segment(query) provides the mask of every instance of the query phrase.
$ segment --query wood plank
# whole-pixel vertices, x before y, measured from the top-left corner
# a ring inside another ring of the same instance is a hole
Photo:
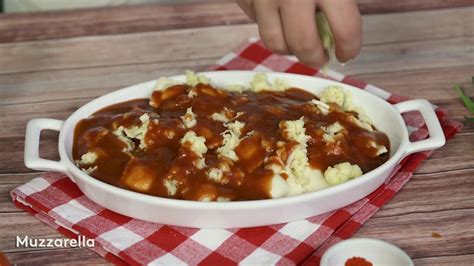
[[[472,149],[473,148],[472,144],[474,143],[474,134],[470,133],[466,134],[460,134],[456,136],[451,140],[442,148],[433,153],[431,157],[427,160],[425,162],[416,172],[422,174],[429,173],[442,172],[474,168],[474,153]]]
[[[7,186],[5,185],[10,185],[13,187],[12,188],[25,183],[35,177],[39,175],[44,172],[36,172],[36,173],[16,174],[12,173],[4,174],[0,174],[0,185]]]
[[[3,149],[1,154],[0,152],[0,158],[5,161],[0,163],[0,167],[4,167],[4,170],[0,170],[0,174],[3,173],[24,173],[35,172],[25,167],[23,158],[24,152],[24,137],[18,137],[20,138],[2,139],[0,141],[0,145]],[[55,160],[59,160],[59,156],[57,150],[58,136],[58,132],[46,131],[44,135],[42,134],[40,146],[40,156],[45,159]]]
[[[175,61],[153,63],[124,65],[105,67],[97,67],[73,69],[19,73],[0,75],[0,105],[13,105],[15,104],[63,100],[96,97],[107,93],[117,89],[166,76],[181,74],[187,69],[191,69],[196,71],[200,71],[215,63],[218,57],[206,59]]]
[[[376,14],[363,16],[363,45],[396,42],[401,42],[421,40],[451,38],[455,37],[470,36],[474,34],[474,7],[462,7],[464,8],[443,9],[439,10],[408,12],[389,14]],[[416,3],[421,1],[411,1],[409,2]],[[390,3],[390,1],[383,1],[383,3]],[[395,1],[399,3],[404,1]]]
[[[173,4],[148,4],[72,10],[15,14],[5,14],[0,16],[0,42],[12,42],[38,40],[66,38],[90,35],[106,35],[139,32],[145,32],[181,28],[200,27],[246,23],[251,22],[234,2],[229,0],[224,1],[195,1],[199,3]],[[413,1],[407,0],[395,1],[373,0],[357,0],[362,14],[368,14],[407,11],[454,7],[462,7],[472,5],[473,0],[431,0]]]
[[[2,184],[1,177],[0,178],[0,213],[10,213],[21,212],[21,210],[19,209],[12,203],[10,195],[10,191],[16,187],[20,185],[21,184]]]
[[[38,118],[42,117],[49,118],[60,119],[64,120],[71,114],[81,106],[91,99],[77,99],[75,100],[70,100],[66,101],[62,100],[47,102],[28,104],[8,106],[1,107],[0,112],[0,122],[9,124],[9,129],[0,129],[3,134],[4,131],[7,135],[0,135],[0,138],[4,138],[16,136],[17,137],[23,137],[25,130],[27,121],[33,118]],[[18,123],[14,121],[18,119]]]
[[[379,87],[390,92],[400,95],[405,95],[416,98],[426,99],[430,101],[441,101],[449,99],[456,99],[458,96],[452,88],[456,83],[463,86],[468,94],[472,92],[472,96],[474,96],[474,90],[468,89],[472,87],[471,78],[474,72],[474,65],[467,65],[465,66],[430,69],[425,69],[392,71],[380,73],[371,73],[355,75],[355,77],[368,83]],[[467,109],[464,113],[457,109],[456,115],[468,115]],[[3,80],[0,75],[0,82],[9,82]],[[450,108],[454,108],[458,105],[446,107]],[[32,89],[30,93],[36,94]]]
[[[31,247],[27,248],[25,247],[15,248],[17,234],[21,237],[27,235],[32,238],[56,238],[63,237],[54,229],[46,225],[29,214],[25,212],[21,212],[19,213],[0,213],[0,234],[3,236],[0,240],[0,250],[6,253],[15,251],[21,251],[34,250],[37,248]],[[47,247],[42,249],[48,249]]]
[[[5,213],[24,212],[13,204],[11,200],[10,191],[19,186],[29,181],[33,178],[38,177],[41,173],[31,173],[27,174],[14,174],[0,175],[0,213]]]
[[[467,6],[471,6],[474,2],[473,0],[416,0],[418,1],[408,0],[389,1],[383,0],[357,0],[358,5],[360,10],[362,10],[366,13],[378,13],[397,12],[419,10],[438,9],[443,8],[447,8]]]
[[[417,213],[386,217],[374,217],[368,220],[366,224],[356,233],[354,237],[365,237],[381,239],[392,243],[400,247],[412,258],[424,258],[434,256],[447,256],[468,254],[472,254],[474,243],[474,227],[472,227],[472,219],[474,219],[474,209],[461,209],[457,210],[449,210],[437,212]],[[430,235],[434,232],[438,233],[443,237],[439,238],[434,238]]]
[[[44,250],[37,250],[18,252],[10,252],[5,254],[11,263],[17,265],[56,265],[70,263],[74,265],[113,265],[100,256],[96,253],[86,248],[62,248],[64,249]]]
[[[474,254],[466,254],[466,255],[444,256],[439,256],[424,258],[413,259],[415,265],[424,266],[436,266],[457,265],[471,265],[474,260]]]
[[[220,57],[239,45],[242,41],[251,36],[255,29],[250,26],[230,26],[226,27],[218,27],[204,31],[200,37],[207,36],[206,40],[210,41],[210,46],[203,40],[198,41],[191,47],[178,40],[187,32],[176,32],[146,33],[123,36],[103,37],[86,37],[71,43],[71,39],[59,41],[45,41],[13,45],[9,44],[0,45],[0,65],[10,66],[0,70],[4,74],[77,68],[105,67],[110,66],[189,60],[199,60]],[[431,69],[445,67],[473,66],[474,58],[471,48],[474,43],[474,36],[448,39],[372,45],[363,47],[360,56],[344,66],[337,64],[331,64],[330,67],[335,70],[350,75],[373,73],[382,73],[400,71],[413,71],[419,69]],[[226,34],[233,27],[240,27],[239,33],[223,39],[217,36]],[[155,52],[158,46],[163,48],[159,53]],[[171,39],[164,35],[173,35]],[[174,40],[171,45],[167,40]],[[135,51],[128,53],[123,53],[123,51]],[[117,53],[123,56],[116,57]],[[95,47],[92,51],[91,46]]]
[[[202,3],[170,4],[147,4],[98,8],[30,13],[15,13],[0,15],[0,43],[10,42],[66,38],[90,35],[120,34],[127,33],[156,31],[161,30],[213,26],[229,24],[249,23],[250,21],[234,1],[206,1]]]
[[[37,71],[122,65],[193,60],[220,57],[237,47],[249,37],[258,33],[255,25],[232,25],[215,27],[108,36],[75,38],[63,40],[0,44],[0,65],[9,67],[0,69],[0,74]],[[335,68],[349,74],[359,74],[384,71],[411,70],[427,67],[452,67],[464,65],[472,65],[474,55],[470,49],[473,44],[474,23],[458,22],[459,15],[467,12],[474,13],[474,7],[463,10],[454,10],[444,15],[444,11],[432,11],[409,15],[403,14],[393,14],[385,16],[370,16],[363,20],[370,24],[365,44],[360,56],[343,69],[337,64]],[[417,15],[421,16],[421,26],[416,23],[405,24],[401,22]],[[387,38],[387,32],[393,33],[394,38]],[[193,46],[182,40],[193,40]],[[445,27],[453,23],[459,27]],[[397,39],[400,43],[392,43]],[[433,17],[440,18],[433,21]],[[429,28],[433,30],[421,30]]]
[[[86,46],[66,45],[65,47],[47,48],[48,52],[59,53],[51,58],[39,55],[40,51],[35,51],[33,47],[17,47],[22,53],[21,59],[7,55],[2,56],[2,52],[8,53],[9,47],[4,51],[0,50],[0,63],[11,66],[7,69],[3,69],[3,74],[22,72],[53,70],[90,67],[103,67],[119,65],[142,64],[176,60],[170,57],[181,57],[177,60],[198,60],[220,57],[225,54],[238,43],[250,36],[252,30],[248,29],[247,33],[242,33],[240,40],[226,41],[218,45],[209,47],[202,43],[191,48],[185,45],[181,46],[165,47],[163,52],[153,54],[148,43],[142,45],[137,42],[129,43],[135,48],[125,47],[108,47],[102,40],[98,40],[96,53],[98,58],[79,56],[70,57],[71,54],[80,55],[88,54]],[[431,69],[445,67],[451,67],[472,66],[474,61],[474,53],[471,52],[471,48],[474,43],[474,37],[463,37],[450,39],[421,41],[400,43],[373,45],[363,47],[360,56],[344,66],[337,64],[331,64],[330,68],[348,75],[358,75],[370,73],[383,73],[401,71],[414,71],[418,69]],[[131,53],[130,56],[116,57],[120,50],[131,50],[137,50],[146,49],[150,52],[138,53]],[[216,29],[212,35],[217,34],[225,28]],[[37,65],[24,63],[37,61]],[[50,59],[54,61],[54,65],[49,64]],[[155,41],[161,42],[163,39],[158,40],[153,37]],[[158,44],[154,47],[162,46],[165,44]],[[123,36],[127,38],[131,36]]]
[[[41,70],[54,70],[74,68],[88,68],[92,67],[151,63],[162,62],[173,62],[187,60],[191,61],[219,57],[227,53],[233,48],[237,47],[250,37],[256,34],[256,27],[251,25],[243,26],[221,26],[210,28],[189,29],[157,32],[95,37],[87,37],[33,42],[0,44],[0,66],[9,66],[0,68],[0,73],[30,72]],[[191,46],[188,40],[192,41],[192,45]]]
[[[357,75],[371,73],[381,73],[400,71],[413,71],[419,69],[429,69],[445,67],[451,67],[470,66],[474,60],[474,53],[471,51],[474,44],[474,37],[463,37],[448,39],[419,41],[411,42],[371,45],[362,47],[360,55],[352,61],[344,65],[330,63],[330,68],[336,71],[350,75]]]
[[[474,209],[474,181],[472,177],[474,174],[474,167],[466,170],[458,170],[425,174],[415,174],[396,196],[386,205],[381,210],[376,213],[374,217],[392,217],[414,213],[431,213],[449,210],[464,209]]]

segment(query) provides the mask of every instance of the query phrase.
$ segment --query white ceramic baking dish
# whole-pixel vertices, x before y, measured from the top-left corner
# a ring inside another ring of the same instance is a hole
[[[327,85],[338,85],[352,92],[355,104],[364,108],[366,112],[373,120],[376,127],[388,135],[391,143],[391,155],[389,160],[379,167],[357,178],[342,184],[318,191],[296,196],[276,199],[233,202],[200,202],[170,199],[147,195],[119,188],[100,181],[86,174],[74,165],[72,154],[74,127],[78,121],[107,106],[132,99],[150,97],[156,81],[147,82],[118,90],[98,98],[84,105],[64,121],[52,119],[35,119],[30,121],[27,126],[25,144],[25,163],[28,168],[44,171],[57,171],[68,175],[91,200],[113,211],[132,217],[148,221],[172,225],[203,228],[226,228],[249,227],[281,223],[298,220],[337,209],[359,200],[379,187],[388,177],[400,160],[412,153],[438,148],[444,145],[445,139],[442,129],[431,105],[426,100],[413,100],[393,105],[363,90],[338,82],[307,76],[283,73],[268,73],[269,79],[280,78],[284,79],[292,85],[317,94]],[[409,142],[407,128],[400,114],[412,110],[420,111],[428,127],[430,138],[415,142]],[[215,85],[222,86],[233,84],[247,85],[257,72],[245,71],[222,71],[202,73],[210,78]],[[58,146],[60,161],[53,161],[39,158],[40,132],[47,129],[60,131]],[[171,78],[183,82],[185,77],[182,75]]]

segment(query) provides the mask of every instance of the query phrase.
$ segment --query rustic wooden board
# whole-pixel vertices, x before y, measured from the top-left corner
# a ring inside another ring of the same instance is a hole
[[[90,264],[106,264],[104,260],[91,251],[83,249],[26,249],[14,247],[16,235],[27,234],[32,237],[61,237],[57,232],[17,208],[11,202],[8,191],[39,175],[23,166],[23,141],[26,122],[34,117],[46,117],[64,119],[85,102],[116,89],[162,76],[181,73],[186,69],[201,70],[257,32],[255,25],[247,24],[221,26],[222,20],[218,23],[205,19],[182,6],[175,9],[183,11],[183,16],[196,16],[194,23],[203,18],[204,24],[186,25],[169,24],[167,31],[147,32],[129,27],[126,32],[138,33],[109,35],[0,44],[0,160],[0,248],[12,262],[22,264],[41,264],[63,262]],[[343,68],[336,65],[336,69],[396,93],[417,98],[425,98],[446,109],[458,120],[469,114],[451,88],[454,83],[469,88],[474,69],[474,53],[472,49],[474,42],[474,7],[458,8],[364,16],[365,38],[361,55]],[[400,246],[414,258],[417,265],[468,264],[474,260],[474,227],[472,223],[474,216],[474,124],[467,124],[463,131],[444,147],[438,150],[418,169],[410,182],[357,233],[356,237],[372,237],[387,240]],[[473,2],[460,0],[442,1],[403,1],[391,4],[399,10],[430,9],[437,7],[465,5]],[[1,24],[5,21],[29,34],[37,28],[32,27],[31,14],[8,18],[0,17],[0,43],[5,37]],[[49,159],[57,159],[57,133],[48,131],[42,135],[41,155]],[[358,3],[386,12],[390,2],[376,0],[362,0]],[[138,13],[110,19],[125,27],[128,19],[148,14],[144,8]],[[54,34],[54,22],[50,38],[66,37],[59,30]],[[227,1],[221,1],[210,6],[235,5]],[[432,232],[441,233],[441,238],[430,237]],[[95,22],[83,21],[85,29]],[[43,14],[45,21],[57,19]],[[467,93],[474,97],[474,89],[466,89]],[[92,35],[85,31],[76,36]],[[169,16],[157,24],[164,25]],[[110,34],[113,30],[93,34]],[[70,23],[78,23],[72,15]],[[191,37],[193,42],[183,42]],[[223,12],[235,12],[229,9]]]
[[[140,64],[132,64],[102,67],[77,68],[61,70],[26,72],[7,74],[0,74],[0,106],[4,106],[29,103],[96,97],[120,88],[154,79],[161,76],[166,76],[180,74],[187,69],[192,69],[196,71],[202,70],[210,65],[215,63],[218,57],[206,58],[207,59],[159,62]]]

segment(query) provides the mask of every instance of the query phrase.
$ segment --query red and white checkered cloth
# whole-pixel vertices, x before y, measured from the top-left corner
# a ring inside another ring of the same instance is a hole
[[[14,203],[66,236],[72,238],[82,235],[96,241],[93,250],[113,263],[138,265],[139,264],[162,265],[190,264],[211,265],[261,265],[278,264],[283,265],[302,264],[317,265],[323,252],[330,246],[339,241],[350,237],[380,208],[392,198],[410,178],[417,167],[432,153],[423,151],[405,158],[389,180],[366,198],[338,210],[304,220],[283,224],[253,228],[222,230],[215,230],[184,228],[146,222],[126,217],[103,208],[85,197],[78,187],[65,176],[57,173],[47,173],[13,190],[11,194]],[[238,50],[223,57],[211,69],[224,70],[245,70],[276,71],[303,74],[333,79],[364,89],[394,104],[409,98],[391,94],[379,88],[329,70],[324,77],[318,70],[304,66],[287,57],[279,56],[268,51],[258,39],[252,38]],[[411,141],[427,138],[428,133],[420,114],[412,111],[403,115],[405,121],[409,127]],[[463,127],[460,123],[449,119],[445,110],[434,107],[448,140],[452,137]]]

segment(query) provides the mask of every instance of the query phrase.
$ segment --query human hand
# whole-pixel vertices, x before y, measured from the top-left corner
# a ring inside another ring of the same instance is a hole
[[[320,9],[326,16],[333,35],[335,46],[335,54],[339,62],[345,62],[355,57],[359,52],[362,40],[362,26],[360,14],[355,0],[236,0],[245,13],[258,24],[259,33],[263,42],[267,48],[274,52],[284,54],[294,54],[301,62],[310,66],[315,66],[319,67],[325,64],[328,60],[319,35],[315,17],[316,11]]]

